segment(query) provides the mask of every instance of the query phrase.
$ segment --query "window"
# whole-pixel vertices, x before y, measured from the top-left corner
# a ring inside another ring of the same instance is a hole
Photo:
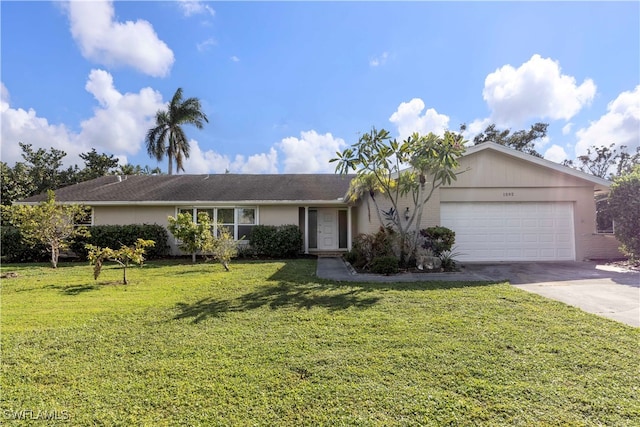
[[[237,208],[238,216],[238,230],[236,238],[238,239],[243,238],[246,240],[249,240],[254,227],[256,224],[256,208]]]
[[[608,202],[608,198],[596,198],[596,233],[601,234],[614,234],[614,226],[613,219],[609,211]]]
[[[257,222],[257,208],[251,207],[250,208],[244,207],[240,208],[226,207],[212,208],[206,207],[200,208],[178,208],[178,214],[186,213],[192,216],[193,221],[197,221],[198,214],[206,213],[213,225],[218,224],[228,229],[236,240],[243,239],[248,240],[253,229]]]

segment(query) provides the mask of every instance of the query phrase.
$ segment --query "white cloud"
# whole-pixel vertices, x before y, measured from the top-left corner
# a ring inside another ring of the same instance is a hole
[[[549,58],[542,58],[536,54],[529,60],[516,69],[510,65],[505,65],[486,77],[483,96],[492,112],[492,120],[498,124],[504,126],[520,125],[526,121],[536,118],[561,119],[569,120],[574,116],[585,106],[590,104],[596,94],[596,86],[591,79],[586,79],[581,85],[577,85],[574,77],[561,73],[559,63]]]
[[[615,143],[618,148],[621,145],[627,145],[627,152],[634,152],[640,141],[640,85],[633,90],[622,92],[617,98],[608,104],[606,113],[597,120],[590,123],[588,127],[580,129],[576,132],[578,140],[575,147],[575,154],[578,156],[586,153],[587,148],[594,146],[599,147],[604,145],[608,147],[611,143]]]
[[[334,138],[332,133],[318,134],[314,129],[306,132],[301,132],[301,138],[292,137],[288,137],[276,144],[276,148],[284,154],[284,173],[327,173],[335,171],[335,165],[328,163],[330,159],[335,157],[335,153],[344,149],[347,145],[343,139],[339,138]]]
[[[431,108],[426,110],[422,116],[421,114],[425,107],[424,102],[419,98],[415,98],[410,101],[401,103],[396,111],[388,119],[398,127],[399,138],[403,140],[415,132],[422,134],[428,134],[430,131],[441,136],[448,127],[449,117],[445,115],[437,113],[435,109]]]
[[[564,135],[568,135],[571,131],[572,128],[574,124],[571,121],[564,126],[562,128],[562,134]]]
[[[209,14],[214,17],[216,11],[202,1],[196,0],[179,0],[179,6],[183,13],[186,17],[199,14]]]
[[[268,153],[262,153],[249,156],[245,162],[245,156],[237,155],[234,162],[231,165],[232,170],[248,174],[270,173],[271,174],[278,173],[277,160],[278,156],[276,150],[272,147]]]
[[[190,140],[190,154],[189,158],[184,160],[186,173],[192,174],[205,173],[226,173],[224,172],[253,174],[272,173],[270,174],[278,173],[277,162],[277,153],[275,149],[271,148],[269,153],[264,153],[252,155],[247,158],[242,155],[236,155],[232,162],[228,156],[210,150],[202,151],[198,142],[194,140]]]
[[[197,44],[197,50],[201,52],[205,51],[213,47],[217,46],[217,42],[218,41],[213,38],[209,38],[209,39]]]
[[[112,76],[104,70],[92,70],[85,87],[95,98],[100,105],[94,109],[94,116],[82,122],[80,133],[74,133],[64,125],[50,124],[46,118],[39,117],[34,109],[10,108],[8,91],[4,87],[1,108],[1,133],[3,142],[1,148],[2,160],[10,164],[21,161],[21,150],[17,142],[32,144],[34,149],[42,148],[47,150],[53,148],[65,151],[67,155],[64,159],[65,165],[83,164],[78,154],[87,152],[94,148],[99,152],[113,153],[125,163],[125,154],[135,154],[141,149],[147,130],[153,125],[153,118],[157,110],[166,107],[159,93],[150,88],[144,88],[138,93],[121,93],[114,87]]]
[[[85,88],[93,95],[100,104],[100,108],[96,108],[93,117],[81,123],[81,138],[85,141],[90,141],[91,146],[111,152],[134,154],[140,150],[147,130],[153,125],[153,117],[158,110],[166,108],[160,93],[150,88],[143,88],[137,93],[130,93],[122,94],[115,89],[111,75],[104,70],[92,70]]]
[[[383,52],[382,54],[373,58],[369,61],[369,65],[372,67],[377,67],[381,65],[384,65],[389,57],[389,53],[387,52]]]
[[[235,56],[231,56],[231,58],[230,58],[232,62],[238,62],[240,61],[239,57],[238,57],[234,55]]]
[[[553,162],[560,163],[569,157],[567,155],[563,147],[554,144],[544,152],[544,158]]]
[[[166,76],[169,72],[174,61],[174,56],[171,50],[164,42],[159,39],[152,26],[148,21],[143,20],[120,22],[114,21],[114,9],[112,1],[71,1],[66,6],[72,35],[79,46],[83,56],[97,63],[108,66],[130,66],[146,74],[157,77]]]
[[[62,160],[68,165],[76,163],[70,159],[84,151],[76,136],[63,125],[50,124],[46,118],[39,117],[34,109],[25,110],[21,108],[11,108],[9,101],[9,92],[3,83],[2,88],[2,99],[0,103],[1,141],[0,150],[2,161],[12,165],[16,162],[23,160],[21,156],[22,151],[17,143],[21,142],[27,144],[31,144],[33,149],[43,148],[47,150],[54,148],[64,151],[69,155]]]

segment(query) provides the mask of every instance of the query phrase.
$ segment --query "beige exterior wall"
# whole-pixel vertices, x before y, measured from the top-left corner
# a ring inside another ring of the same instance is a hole
[[[116,225],[139,224],[158,224],[166,227],[168,225],[167,216],[176,216],[176,211],[174,206],[96,206],[93,208],[94,214],[94,225]]]
[[[259,219],[258,223],[261,225],[280,225],[291,224],[298,225],[299,221],[298,210],[299,206],[280,206],[274,205],[268,206],[259,206]]]
[[[357,219],[356,231],[354,236],[361,233],[370,234],[377,232],[381,224],[376,211],[376,206],[368,194],[358,203],[357,208],[354,208],[354,215]],[[420,229],[438,225],[440,222],[440,192],[437,188],[432,195],[429,201],[425,204],[421,220]],[[414,209],[414,204],[411,196],[400,197],[398,204],[401,218],[404,222],[404,211],[408,206],[410,209],[410,214],[412,214]],[[384,197],[378,196],[376,200],[380,209],[386,211],[392,206],[390,201]],[[367,207],[367,201],[369,202],[370,212],[370,216]],[[415,225],[412,225],[411,229],[415,229]]]
[[[444,186],[435,192],[425,207],[421,228],[440,225],[440,202],[569,202],[573,203],[576,260],[603,258],[616,258],[622,256],[618,250],[619,243],[614,236],[596,234],[596,212],[594,198],[594,186],[592,182],[543,167],[521,159],[491,150],[483,150],[462,158],[460,162],[460,169],[465,171],[449,186]],[[366,199],[358,204],[358,233],[375,233],[380,225],[373,204],[370,200],[371,212],[371,222],[367,215]],[[390,202],[379,196],[381,209],[388,210]],[[414,203],[400,202],[400,210]]]

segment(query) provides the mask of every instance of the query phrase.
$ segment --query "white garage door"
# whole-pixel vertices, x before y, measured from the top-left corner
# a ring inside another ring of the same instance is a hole
[[[568,202],[504,203],[475,202],[471,203],[441,203],[441,224],[456,232],[455,250],[462,254],[456,258],[461,261],[532,261],[575,260],[573,216],[573,204]]]

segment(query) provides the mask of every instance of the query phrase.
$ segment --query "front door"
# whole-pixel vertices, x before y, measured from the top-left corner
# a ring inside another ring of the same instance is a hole
[[[338,248],[337,241],[337,209],[317,209],[317,250],[333,250]]]

